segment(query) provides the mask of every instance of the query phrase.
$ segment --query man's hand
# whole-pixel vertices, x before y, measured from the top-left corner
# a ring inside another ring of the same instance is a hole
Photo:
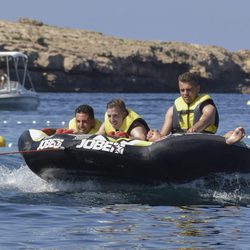
[[[162,136],[159,131],[155,129],[151,129],[151,131],[150,129],[147,135],[147,140],[152,142],[155,141],[159,140]]]

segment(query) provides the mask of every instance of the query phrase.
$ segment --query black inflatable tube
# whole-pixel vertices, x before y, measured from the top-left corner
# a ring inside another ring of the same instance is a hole
[[[218,135],[202,134],[189,134],[174,136],[170,136],[163,140],[150,145],[138,146],[136,142],[135,145],[128,145],[122,139],[118,142],[103,137],[101,141],[95,135],[72,135],[66,134],[54,135],[50,137],[45,137],[40,140],[33,140],[30,131],[23,132],[19,139],[18,145],[20,151],[25,151],[28,153],[23,153],[23,157],[30,169],[39,176],[46,180],[56,179],[63,180],[78,181],[92,179],[98,179],[119,182],[145,183],[152,184],[164,182],[176,182],[180,183],[217,173],[224,172],[228,173],[237,172],[250,172],[250,152],[249,148],[239,143],[232,145],[226,145],[224,137]],[[60,141],[60,147],[56,144]]]

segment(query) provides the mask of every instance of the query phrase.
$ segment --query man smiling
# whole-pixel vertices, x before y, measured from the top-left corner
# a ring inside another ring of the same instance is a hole
[[[69,129],[75,130],[74,131],[75,133],[88,134],[94,134],[97,132],[101,125],[101,122],[94,117],[94,111],[92,107],[88,105],[81,105],[75,109],[75,117],[69,121]]]
[[[128,136],[139,139],[144,140],[146,139],[147,132],[149,131],[149,128],[147,124],[137,113],[132,110],[128,108],[126,108],[125,103],[120,99],[114,99],[107,103],[107,104],[104,122],[98,132],[98,134],[102,134],[111,135],[116,133],[120,134],[123,132],[128,134]]]

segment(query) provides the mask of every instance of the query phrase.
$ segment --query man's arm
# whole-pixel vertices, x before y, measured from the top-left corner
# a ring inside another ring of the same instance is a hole
[[[134,138],[142,140],[146,140],[147,131],[146,130],[144,126],[140,124],[141,125],[139,125],[135,127],[130,131],[129,136]]]
[[[163,136],[169,135],[171,133],[173,120],[173,107],[174,106],[170,107],[166,113],[164,122],[162,127],[161,130],[160,134]]]
[[[207,104],[202,110],[202,115],[198,122],[197,122],[186,132],[189,133],[196,132],[200,132],[202,131],[211,124],[214,123],[215,119],[216,110],[214,106],[210,104]]]

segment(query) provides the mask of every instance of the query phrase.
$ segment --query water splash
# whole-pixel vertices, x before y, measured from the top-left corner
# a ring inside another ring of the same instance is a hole
[[[51,182],[47,182],[39,177],[30,170],[27,165],[20,164],[22,166],[15,168],[11,168],[4,165],[0,165],[0,190],[3,189],[13,190],[25,193],[30,193],[63,192],[79,192],[83,191],[92,192],[100,192],[102,191],[107,192],[112,190],[116,184],[101,183],[93,180],[90,180],[82,182],[74,182],[58,181],[54,180]],[[125,184],[121,184],[117,190],[118,192],[122,192],[122,191],[131,189],[132,187]]]
[[[106,183],[102,183],[95,181],[88,181],[75,183],[59,181],[47,182],[36,175],[25,165],[20,164],[20,167],[10,168],[0,164],[0,192],[2,196],[8,198],[16,196],[28,197],[29,200],[40,199],[42,194],[45,201],[45,194],[48,201],[52,202],[55,198],[59,203],[61,198],[65,202],[76,204],[106,204],[137,203],[153,205],[174,205],[207,204],[220,204],[245,205],[250,204],[250,174],[237,174],[225,175],[223,174],[200,179],[184,184],[175,184],[167,183],[157,186],[134,185],[128,184]]]
[[[194,189],[199,192],[199,196],[208,202],[219,204],[245,205],[250,204],[250,174],[240,173],[225,174],[221,173],[221,174],[212,175],[209,177],[196,180],[188,184],[189,187]]]
[[[30,170],[27,166],[22,165],[18,168],[15,168],[11,169],[1,164],[0,169],[0,190],[2,189],[11,191],[17,191],[27,193],[47,192],[51,192],[55,191],[52,186],[44,181],[38,177],[33,173]]]

